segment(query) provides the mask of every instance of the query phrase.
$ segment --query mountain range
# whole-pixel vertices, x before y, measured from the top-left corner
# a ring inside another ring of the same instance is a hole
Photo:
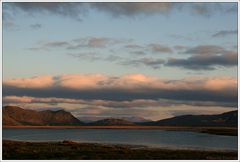
[[[123,125],[127,126],[125,125],[136,125],[136,123],[126,120],[122,119],[108,118],[106,119],[104,119],[89,123],[88,125],[102,126],[104,125],[108,126],[113,125],[118,126]]]
[[[238,116],[237,111],[232,111],[220,114],[214,115],[183,115],[157,121],[150,121],[140,117],[132,117],[110,118],[102,119],[95,121],[89,122],[87,123],[80,120],[75,117],[69,112],[62,110],[53,111],[49,110],[42,111],[28,110],[15,106],[5,106],[3,109],[3,126],[17,126],[32,125],[36,126],[37,125],[41,126],[48,125],[86,125],[105,126],[109,126],[114,125],[118,126],[123,125],[127,126],[134,125],[140,125],[163,126],[212,126],[237,127],[238,121]]]
[[[210,126],[233,127],[237,127],[238,125],[238,112],[236,111],[232,111],[224,113],[215,115],[187,115],[177,116],[172,118],[164,119],[158,121],[145,123],[147,125],[169,126]]]
[[[22,108],[14,106],[5,106],[3,109],[3,125],[11,125],[15,126],[26,125],[82,125],[83,123],[76,118],[69,112],[67,112],[63,110],[53,111],[49,110],[43,111],[38,111],[22,109]]]
[[[120,116],[116,118],[119,119],[120,119],[129,121],[135,123],[139,123],[150,122],[153,120],[146,119],[142,117],[136,116],[124,116],[120,117]],[[90,116],[80,116],[82,117],[78,117],[78,119],[86,123],[90,123],[106,119],[114,119],[114,117],[110,117],[104,116],[106,117]]]

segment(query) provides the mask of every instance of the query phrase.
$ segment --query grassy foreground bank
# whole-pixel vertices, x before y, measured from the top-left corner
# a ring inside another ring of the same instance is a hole
[[[176,150],[156,148],[150,148],[142,146],[130,145],[107,144],[85,143],[78,143],[69,141],[55,142],[25,142],[15,141],[3,140],[3,160],[18,160],[31,159],[48,160],[61,159],[74,160],[87,159],[91,160],[104,159],[120,159],[124,160],[131,159],[143,159],[141,160],[156,159],[160,160],[165,159],[183,159],[202,160],[206,159],[210,160],[217,159],[222,159],[237,160],[237,151],[211,151],[189,150]]]

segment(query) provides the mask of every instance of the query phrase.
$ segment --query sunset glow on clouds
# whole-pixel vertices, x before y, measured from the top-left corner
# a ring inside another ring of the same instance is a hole
[[[209,78],[192,77],[179,80],[168,80],[155,77],[146,76],[142,74],[130,74],[118,77],[116,76],[109,76],[97,74],[74,74],[60,76],[42,76],[30,78],[17,78],[3,81],[4,88],[3,89],[4,95],[3,99],[5,103],[45,103],[49,104],[54,103],[60,103],[81,104],[98,106],[117,107],[127,108],[132,107],[163,106],[184,104],[188,105],[203,106],[211,106],[213,105],[233,107],[237,105],[236,101],[237,97],[237,80],[229,77]],[[160,99],[165,99],[172,100],[167,102]]]
[[[225,112],[237,108],[237,68],[238,64],[237,41],[237,3],[3,3],[3,105],[18,105],[24,108],[35,109],[65,109],[73,113],[77,116],[140,116],[155,119],[184,114],[208,114]]]
[[[144,91],[144,89],[175,90],[199,90],[214,91],[224,93],[228,91],[234,93],[237,89],[237,80],[233,78],[229,77],[215,77],[209,78],[193,77],[185,78],[178,80],[169,80],[161,78],[146,76],[142,74],[132,74],[124,75],[119,77],[115,76],[108,76],[100,74],[66,74],[61,76],[41,76],[29,78],[21,78],[11,79],[3,81],[4,86],[8,87],[7,86],[16,88],[37,89],[42,89],[47,88],[51,89],[56,88],[62,88],[78,90],[90,90],[109,89],[130,90],[138,92]]]

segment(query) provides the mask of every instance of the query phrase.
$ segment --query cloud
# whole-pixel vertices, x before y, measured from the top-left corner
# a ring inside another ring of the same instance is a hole
[[[100,54],[95,52],[86,53],[82,52],[83,53],[69,54],[71,56],[82,59],[86,59],[92,61],[108,61],[115,62],[121,65],[126,65],[135,67],[144,66],[149,67],[154,69],[158,69],[162,66],[170,66],[181,67],[186,69],[197,70],[214,70],[220,67],[232,67],[237,65],[237,53],[233,51],[227,50],[221,46],[213,45],[201,45],[189,48],[189,47],[178,45],[173,47],[179,49],[179,53],[189,54],[191,56],[187,58],[170,58],[166,60],[159,58],[149,57],[145,57],[134,59],[121,57],[112,55],[106,56]],[[148,50],[159,52],[172,52],[172,48],[158,44],[150,44],[145,47],[137,45],[131,44],[126,48],[134,49],[129,52],[129,54],[142,55],[146,55],[147,48],[151,48]],[[135,50],[135,48],[146,48],[142,50]],[[77,41],[83,41],[81,38]]]
[[[155,43],[151,44],[149,44],[149,46],[152,52],[159,52],[168,53],[172,53],[172,49],[170,47],[163,45]]]
[[[219,3],[210,2],[206,3],[187,3],[191,5],[191,9],[192,13],[203,16],[208,17],[209,17],[217,13],[227,14],[232,13],[236,13],[237,5],[236,3],[228,3],[230,4],[223,3]]]
[[[145,66],[150,67],[154,69],[160,69],[158,68],[162,67],[160,66],[166,62],[162,59],[155,58],[149,57],[143,57],[143,58],[132,60],[126,60],[120,63],[123,65],[128,65],[137,67],[140,66],[144,65]],[[146,54],[144,53],[134,53],[137,54]]]
[[[73,114],[81,119],[81,117],[86,117],[86,116],[90,117],[94,117],[96,119],[97,116],[99,118],[97,119],[107,118],[112,117],[110,118],[128,117],[143,117],[146,119],[155,118],[158,120],[160,116],[159,115],[159,110],[152,108],[143,109],[133,108],[127,110],[126,112],[126,109],[117,108],[119,109],[112,108],[100,107],[95,107],[87,106],[80,109],[74,111]],[[162,112],[161,114],[163,114]]]
[[[118,44],[122,44],[132,41],[129,39],[120,39],[104,37],[83,37],[85,38],[80,38],[68,41],[56,40],[45,42],[41,42],[35,47],[27,48],[30,50],[48,50],[52,48],[56,48],[63,47],[67,50],[70,50],[84,48],[104,48],[110,46],[112,46]]]
[[[18,12],[20,11],[29,15],[46,14],[60,15],[61,16],[73,18],[79,21],[83,15],[87,12],[87,7],[85,3],[70,3],[65,3],[45,2],[16,2],[14,3],[8,3],[4,6],[8,7],[6,9],[16,12]]]
[[[58,48],[65,47],[69,46],[69,43],[65,41],[50,41],[46,42],[38,43],[38,46],[34,47],[28,48],[28,50],[32,50],[36,51],[43,50],[49,50],[54,48]]]
[[[80,104],[84,104],[84,101],[82,100],[73,99],[61,98],[49,97],[51,98],[39,98],[27,96],[5,96],[4,99],[4,103],[47,103],[51,104],[56,103],[63,103]]]
[[[91,38],[88,43],[88,46],[93,47],[99,47],[97,48],[102,47],[106,47],[106,43],[107,45],[110,41],[110,39],[104,38]]]
[[[125,100],[148,99],[156,100],[157,99],[166,99],[190,101],[207,101],[231,103],[237,103],[237,79],[225,77],[213,78],[188,78],[177,80],[170,80],[158,78],[156,77],[146,76],[142,74],[131,74],[120,76],[108,76],[101,74],[66,74],[59,76],[42,76],[30,78],[20,78],[5,80],[3,82],[3,96],[23,96],[40,97],[44,98],[48,97],[95,100],[114,100],[121,101]]]
[[[173,107],[168,107],[159,109],[158,107],[150,107],[138,109],[139,108],[134,108],[128,109],[128,111],[125,110],[127,109],[114,109],[102,107],[97,108],[95,107],[86,107],[82,109],[79,109],[72,113],[76,116],[81,117],[87,116],[98,117],[106,118],[111,117],[115,118],[124,117],[144,117],[145,119],[158,120],[173,117],[177,115],[196,114],[194,115],[213,114],[219,114],[221,113],[230,111],[229,108],[219,107],[196,107],[192,106],[182,105],[183,106]],[[93,115],[91,110],[93,110],[94,114]]]
[[[77,58],[80,60],[85,59],[85,60],[94,61],[99,60],[103,60],[103,58],[99,56],[98,57],[99,53],[98,54],[94,52],[83,52],[81,53],[69,53],[68,55],[72,57]],[[110,59],[109,57],[109,61],[111,61]]]
[[[228,50],[220,46],[212,45],[200,45],[188,49],[180,53],[188,54],[192,55],[190,57],[181,59],[177,58],[169,58],[165,65],[168,66],[182,67],[182,68],[194,70],[214,70],[218,67],[230,67],[237,66],[238,64],[238,53],[234,51]]]
[[[124,58],[114,55],[110,55],[108,56],[103,60],[112,62],[121,60]]]
[[[18,88],[46,88],[52,86],[54,81],[53,77],[49,75],[45,75],[47,76],[37,76],[30,78],[20,78],[8,80],[6,83],[7,86],[16,86],[16,84]]]
[[[33,29],[39,29],[43,26],[41,24],[37,23],[36,24],[32,24],[29,26]]]
[[[2,24],[3,30],[15,31],[20,30],[20,26],[17,24],[16,23],[16,22],[11,19],[7,19],[7,20],[2,21]],[[2,17],[4,18],[4,14]]]
[[[172,13],[175,11],[180,12],[188,12],[193,13],[197,15],[205,16],[209,17],[215,13],[221,13],[228,14],[233,12],[237,14],[237,7],[236,3],[227,3],[229,4],[223,3],[180,3],[158,2],[160,3],[152,2],[147,3],[145,2],[140,2],[134,3],[136,2],[126,3],[127,2],[115,3],[110,2],[106,3],[79,3],[67,2],[69,3],[44,2],[38,3],[40,2],[16,2],[14,3],[8,3],[3,5],[4,15],[9,15],[14,16],[13,12],[14,13],[18,12],[22,12],[29,15],[48,14],[57,15],[72,18],[78,20],[82,20],[82,18],[86,16],[90,9],[94,9],[111,15],[115,17],[123,16],[128,17],[135,17],[141,15],[146,15],[159,14],[164,15]]]
[[[204,109],[190,109],[180,110],[178,109],[174,110],[170,110],[167,112],[173,116],[189,115],[191,114],[192,115],[211,115],[220,114],[225,112],[229,112],[230,111],[229,109],[219,108],[209,109],[211,108],[207,107]]]
[[[92,5],[94,7],[101,11],[107,12],[113,15],[114,16],[133,16],[141,14],[145,14],[162,13],[164,14],[170,12],[174,4],[175,3],[96,3]]]
[[[206,101],[208,102],[188,101],[180,101],[172,100],[160,99],[156,100],[148,99],[137,99],[129,101],[122,101],[102,100],[85,100],[81,99],[61,98],[51,97],[47,98],[43,98],[26,96],[6,96],[4,97],[3,98],[3,103],[6,104],[12,104],[16,103],[20,104],[21,103],[44,103],[52,105],[64,103],[65,104],[75,104],[80,105],[78,104],[85,105],[95,107],[99,106],[111,108],[136,108],[153,107],[157,107],[161,108],[174,106],[185,105],[198,106],[203,107],[207,106],[212,107],[216,106],[229,107],[236,107],[237,105],[230,103],[222,103],[212,102]]]
[[[107,76],[106,76],[99,74],[91,74],[81,75],[69,74],[67,75],[63,75],[57,78],[56,79],[58,83],[58,86],[65,88],[76,89],[84,90],[85,89],[96,89],[98,88],[98,84],[106,80],[107,80]]]
[[[169,100],[159,99],[161,100],[153,100],[149,99],[145,100],[144,99],[140,99],[129,101],[122,101],[100,100],[83,100],[79,99],[57,98],[40,98],[25,96],[4,96],[3,99],[3,105],[13,105],[22,107],[26,109],[43,110],[56,110],[63,109],[70,112],[77,117],[104,117],[102,118],[114,117],[114,118],[126,116],[138,116],[155,120],[171,117],[176,115],[191,114],[215,114],[219,113],[226,112],[237,107],[237,104],[234,105],[225,103],[209,102],[192,102]]]
[[[188,49],[183,53],[190,54],[201,54],[208,55],[217,54],[225,52],[225,49],[223,47],[214,45],[198,45],[200,46],[193,47],[189,49]]]
[[[78,53],[68,53],[69,56],[76,58],[80,60],[81,60],[85,59],[83,60],[93,61],[91,62],[96,61],[103,61],[112,62],[110,63],[114,62],[118,63],[122,65],[122,62],[126,62],[127,58],[125,58],[115,55],[111,55],[103,56],[102,53],[98,52],[82,52]]]
[[[129,45],[125,45],[124,47],[130,49],[135,49],[144,48],[142,46],[135,44],[127,44]]]
[[[237,30],[223,30],[219,31],[216,33],[211,36],[213,37],[224,37],[230,35],[236,35],[237,37]]]
[[[105,37],[91,37],[89,38],[88,38],[86,43],[85,46],[93,48],[103,48],[107,46],[118,44],[129,42],[131,40],[117,39]]]
[[[223,3],[175,3],[163,2],[159,3],[153,2],[146,3],[138,2],[136,3],[93,3],[91,6],[96,8],[101,11],[103,11],[109,13],[113,16],[121,16],[134,17],[138,15],[162,14],[164,15],[169,14],[175,11],[180,12],[185,12],[185,11],[196,14],[197,15],[208,17],[216,13],[225,13],[225,14],[233,12],[237,13],[236,10],[237,6],[236,3],[231,3],[227,5]]]
[[[137,55],[145,55],[147,54],[143,51],[131,51],[130,53]]]
[[[186,48],[186,46],[180,45],[176,45],[175,44],[174,49],[178,50],[182,50]]]
[[[215,70],[218,66],[223,67],[228,67],[237,66],[238,64],[238,59],[237,61],[238,55],[236,52],[231,51],[227,52],[228,53],[217,55],[210,55],[212,54],[206,55],[197,55],[189,57],[190,58],[182,59],[170,58],[165,65],[168,66],[182,67],[182,68],[194,70]],[[206,51],[201,51],[204,53],[208,53],[207,49]]]
[[[200,3],[198,4],[193,5],[193,7],[192,11],[197,14],[206,16],[210,16],[211,13],[213,8],[211,8],[216,6],[211,6],[211,2],[210,5],[207,5],[203,3]],[[218,7],[217,9],[219,9]]]
[[[193,38],[193,36],[185,35],[176,34],[172,34],[169,36],[175,39],[181,39],[191,41],[195,40],[197,38]]]
[[[51,41],[53,42],[48,42],[43,45],[43,46],[48,47],[60,47],[68,45],[69,44],[65,41]]]
[[[76,49],[84,47],[97,48],[103,48],[110,45],[114,45],[119,43],[123,43],[125,40],[111,38],[105,37],[87,37],[83,38],[80,38],[73,40],[71,44],[67,49]]]

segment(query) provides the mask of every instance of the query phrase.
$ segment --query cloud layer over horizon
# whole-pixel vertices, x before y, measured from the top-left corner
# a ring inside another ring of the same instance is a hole
[[[142,74],[131,74],[119,76],[109,76],[101,74],[67,74],[59,76],[39,76],[28,78],[20,78],[5,80],[3,82],[3,96],[28,96],[44,98],[50,97],[80,99],[103,100],[112,100],[119,101],[141,99],[166,99],[192,101],[212,101],[222,103],[222,102],[237,104],[237,80],[229,77],[217,77],[207,78],[195,77],[185,78],[178,80],[170,80],[156,77],[146,76]]]

